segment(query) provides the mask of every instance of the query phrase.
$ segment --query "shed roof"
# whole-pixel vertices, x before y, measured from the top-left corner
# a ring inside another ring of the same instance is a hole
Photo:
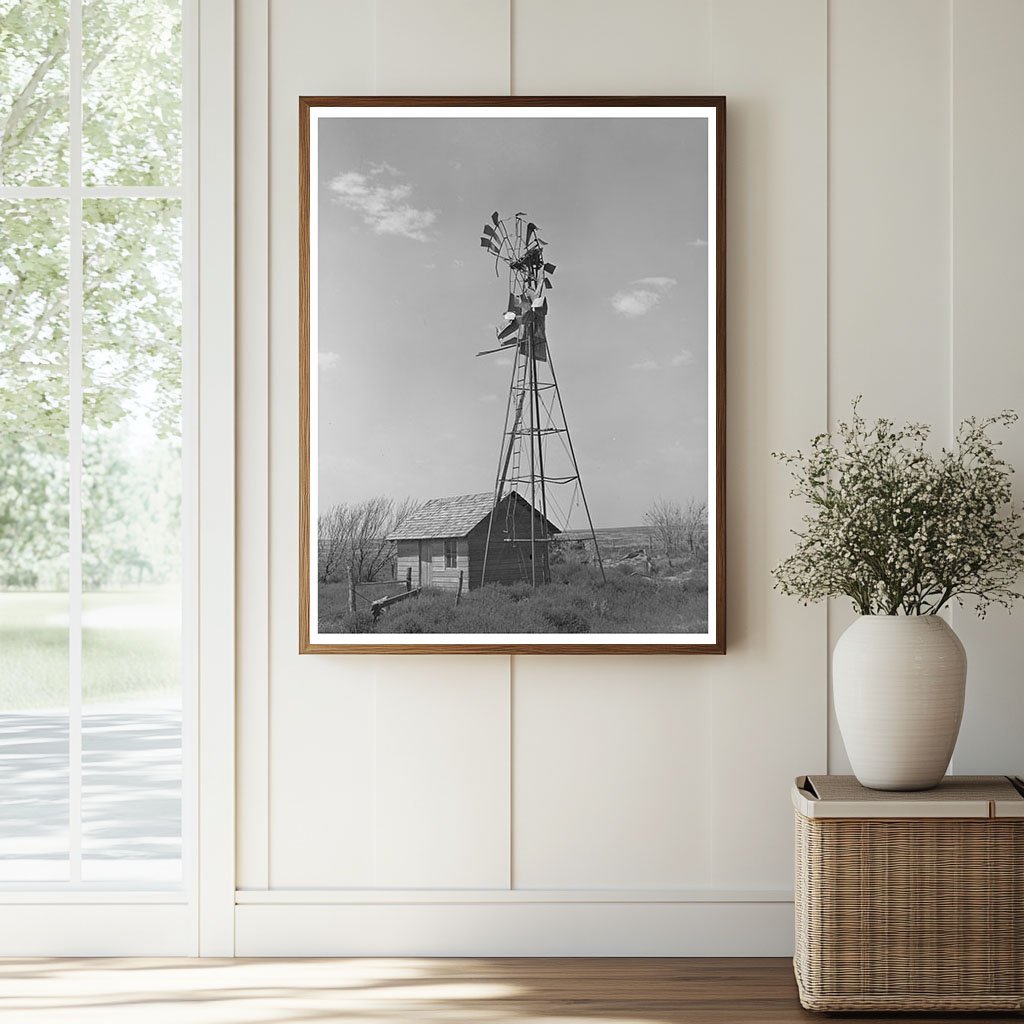
[[[485,492],[474,494],[430,499],[409,516],[398,528],[388,535],[387,540],[450,538],[466,536],[485,518],[490,514],[493,503],[493,492]],[[506,502],[513,496],[529,508],[529,503],[516,492],[502,500]],[[549,524],[550,532],[560,532],[554,524]]]

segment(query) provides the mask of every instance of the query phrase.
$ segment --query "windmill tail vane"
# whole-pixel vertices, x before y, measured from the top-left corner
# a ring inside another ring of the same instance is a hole
[[[481,356],[499,353],[512,353],[512,369],[484,556],[481,584],[486,582],[491,542],[499,533],[518,562],[518,576],[535,585],[551,582],[550,546],[555,534],[567,528],[572,510],[582,504],[602,579],[604,568],[564,409],[547,336],[548,297],[556,267],[544,258],[545,243],[536,226],[522,211],[505,220],[495,211],[481,229],[480,246],[494,257],[496,274],[500,279],[502,264],[507,269],[508,299],[501,325],[495,328],[496,346],[476,353]],[[491,574],[508,579],[508,566],[504,564]],[[523,523],[523,506],[529,502],[528,524]],[[572,486],[570,495],[559,497],[556,491]]]

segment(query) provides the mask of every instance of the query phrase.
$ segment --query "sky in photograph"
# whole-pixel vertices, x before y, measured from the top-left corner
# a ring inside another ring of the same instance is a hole
[[[507,304],[507,273],[495,276],[494,261],[479,244],[480,228],[496,209],[506,218],[524,210],[546,240],[545,259],[556,265],[546,330],[586,494],[596,527],[639,525],[654,500],[707,497],[707,133],[704,119],[628,118],[338,118],[319,120],[318,213],[319,235],[319,508],[379,495],[420,499],[493,490],[512,365],[509,353],[475,357],[478,351],[492,347]],[[569,527],[586,526],[576,512]]]

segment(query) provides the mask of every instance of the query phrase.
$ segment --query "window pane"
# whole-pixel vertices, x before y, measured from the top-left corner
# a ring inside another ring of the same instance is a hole
[[[180,880],[181,830],[181,203],[163,199],[88,200],[84,205],[83,482],[83,881],[139,880],[158,884]]]
[[[0,881],[66,879],[68,875],[68,508],[67,207],[58,200],[0,200]]]
[[[83,176],[86,184],[150,185],[176,186],[181,180],[181,149],[182,129],[181,0],[83,0]]]
[[[0,185],[66,185],[68,176],[68,0],[0,0]]]

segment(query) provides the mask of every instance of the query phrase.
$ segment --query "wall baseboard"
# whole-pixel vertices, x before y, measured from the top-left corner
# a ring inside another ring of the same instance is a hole
[[[793,903],[779,900],[728,902],[514,902],[493,900],[488,902],[374,903],[267,903],[241,902],[236,907],[236,956],[791,956],[793,948]]]
[[[696,888],[646,889],[453,889],[446,888],[317,889],[278,888],[274,889],[238,889],[234,901],[239,905],[289,905],[442,904],[568,903],[793,903],[792,890],[749,890]]]
[[[93,894],[93,902],[55,904],[44,899],[32,905],[25,900],[0,906],[0,957],[193,956],[198,954],[196,910],[186,904],[138,903],[133,904],[106,902],[103,894]]]

